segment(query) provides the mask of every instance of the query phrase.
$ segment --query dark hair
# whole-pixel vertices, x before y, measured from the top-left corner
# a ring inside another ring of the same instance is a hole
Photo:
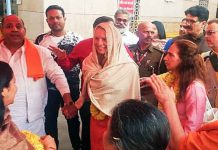
[[[156,26],[158,33],[159,39],[166,39],[166,35],[164,26],[162,22],[158,21],[153,21],[152,24],[154,24]]]
[[[198,17],[198,19],[200,22],[205,21],[207,21],[209,17],[209,13],[208,9],[202,6],[197,5],[189,8],[185,11],[185,15],[188,15],[189,14],[193,16]]]
[[[99,24],[105,22],[111,22],[109,21],[114,22],[114,20],[110,17],[104,16],[100,16],[102,17],[99,17],[95,20],[93,24],[93,28],[94,28]]]
[[[166,117],[163,113],[153,106],[147,103],[132,99],[122,102],[118,106],[114,108],[111,119],[109,129],[109,142],[112,142],[118,149],[123,150],[165,150],[168,144],[170,135],[170,131],[169,124]]]
[[[3,88],[5,88],[9,87],[9,84],[13,77],[13,72],[11,68],[7,63],[0,61],[0,71],[1,69],[0,74],[0,92],[1,94],[3,90]],[[5,108],[3,100],[3,96],[0,94],[0,127],[2,126],[4,119]]]
[[[63,17],[65,17],[65,13],[63,8],[57,5],[50,5],[46,10],[45,15],[47,16],[48,11],[55,9],[56,10],[60,10],[62,13]]]
[[[203,59],[199,53],[198,50],[198,46],[194,43],[191,41],[183,39],[178,39],[180,40],[176,40],[174,43],[179,50],[178,54],[181,60],[181,62],[178,68],[178,72],[180,76],[179,85],[180,92],[179,93],[179,99],[181,99],[185,94],[187,87],[196,79],[200,79],[204,84],[205,82],[205,74],[206,70]]]

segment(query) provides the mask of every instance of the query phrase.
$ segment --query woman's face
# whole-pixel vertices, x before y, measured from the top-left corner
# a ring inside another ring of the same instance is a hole
[[[13,77],[9,84],[9,87],[7,87],[3,88],[3,92],[2,93],[4,105],[7,106],[10,104],[12,104],[14,101],[15,95],[17,91],[17,88],[15,84],[15,78],[13,75]]]
[[[107,47],[106,34],[105,30],[101,28],[97,28],[94,33],[94,45],[96,50],[98,54],[104,55],[107,51]]]
[[[159,39],[159,36],[158,31],[156,25],[154,25],[155,30],[154,35],[154,39]]]
[[[179,50],[176,45],[177,44],[173,44],[169,49],[166,56],[164,58],[165,63],[168,71],[175,71],[177,70],[179,65],[180,65],[181,61],[181,60],[179,56]]]

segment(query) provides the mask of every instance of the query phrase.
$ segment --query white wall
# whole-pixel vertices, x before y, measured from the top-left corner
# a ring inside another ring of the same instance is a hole
[[[46,9],[49,5],[56,4],[61,6],[65,9],[67,21],[66,22],[66,29],[79,33],[83,38],[87,38],[92,36],[92,25],[94,21],[97,17],[105,15],[108,16],[113,17],[114,14],[118,7],[118,0],[22,0],[22,4],[18,7],[18,14],[24,21],[27,28],[27,36],[33,40],[39,33],[50,31],[45,20],[46,18],[44,13]],[[158,20],[163,22],[165,26],[167,32],[178,32],[178,23],[184,16],[184,11],[188,8],[192,6],[196,5],[200,2],[197,0],[173,0],[173,2],[167,2],[164,0],[141,0],[140,5],[140,20],[145,20],[149,21]],[[210,12],[210,18],[215,18],[218,0],[209,0],[210,4],[208,8]]]

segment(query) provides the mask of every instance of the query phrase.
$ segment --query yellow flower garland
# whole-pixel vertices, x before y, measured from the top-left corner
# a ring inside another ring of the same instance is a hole
[[[25,130],[20,131],[25,135],[28,142],[33,146],[35,150],[44,150],[44,146],[43,145],[40,141],[40,137],[37,135],[32,133],[32,132]]]
[[[176,78],[172,73],[168,72],[160,75],[158,76],[161,77],[166,84],[170,87],[173,87],[174,93],[175,91],[176,98],[177,99],[178,99],[179,93],[179,86],[178,82],[179,84],[178,80],[176,83]],[[104,120],[106,116],[106,114],[105,114],[99,110],[99,109],[95,107],[93,103],[91,103],[90,108],[91,115],[92,115],[94,119],[99,120]],[[163,108],[159,105],[158,104],[159,109],[161,109]],[[176,104],[177,100],[175,102]]]
[[[99,110],[99,109],[95,107],[93,103],[91,103],[90,107],[90,111],[93,118],[97,120],[104,120],[106,116],[106,114],[105,114]]]
[[[163,79],[163,80],[168,86],[169,87],[173,87],[174,92],[176,97],[175,103],[176,103],[178,98],[179,98],[179,83],[178,79],[176,82],[176,78],[175,75],[171,74],[173,73],[168,72],[160,75],[158,76]],[[158,103],[158,108],[162,110],[162,106],[159,104]]]
[[[169,87],[173,87],[174,93],[175,91],[176,99],[178,99],[179,95],[179,81],[177,80],[176,82],[176,78],[175,75],[171,74],[173,73],[168,72],[160,75],[158,76],[161,77],[163,80],[168,86]]]

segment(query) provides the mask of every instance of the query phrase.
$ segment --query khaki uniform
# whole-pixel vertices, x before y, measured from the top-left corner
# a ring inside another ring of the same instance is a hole
[[[152,75],[153,73],[158,74],[162,73],[166,71],[164,66],[162,62],[164,54],[164,51],[160,50],[159,48],[152,45],[151,45],[145,50],[141,50],[139,45],[137,44],[133,44],[135,45],[131,45],[127,48],[129,48],[133,55],[134,61],[138,64],[140,77],[148,77]],[[150,87],[146,87],[146,88],[141,89],[141,93],[142,99],[144,99],[149,102],[157,106],[157,101]]]
[[[153,74],[153,73],[158,74],[162,73],[163,67],[161,64],[164,55],[164,51],[160,50],[159,48],[152,45],[149,46],[147,50],[141,50],[138,44],[135,44],[128,47],[129,48],[133,55],[134,61],[138,64],[139,68],[140,77],[148,77]]]

